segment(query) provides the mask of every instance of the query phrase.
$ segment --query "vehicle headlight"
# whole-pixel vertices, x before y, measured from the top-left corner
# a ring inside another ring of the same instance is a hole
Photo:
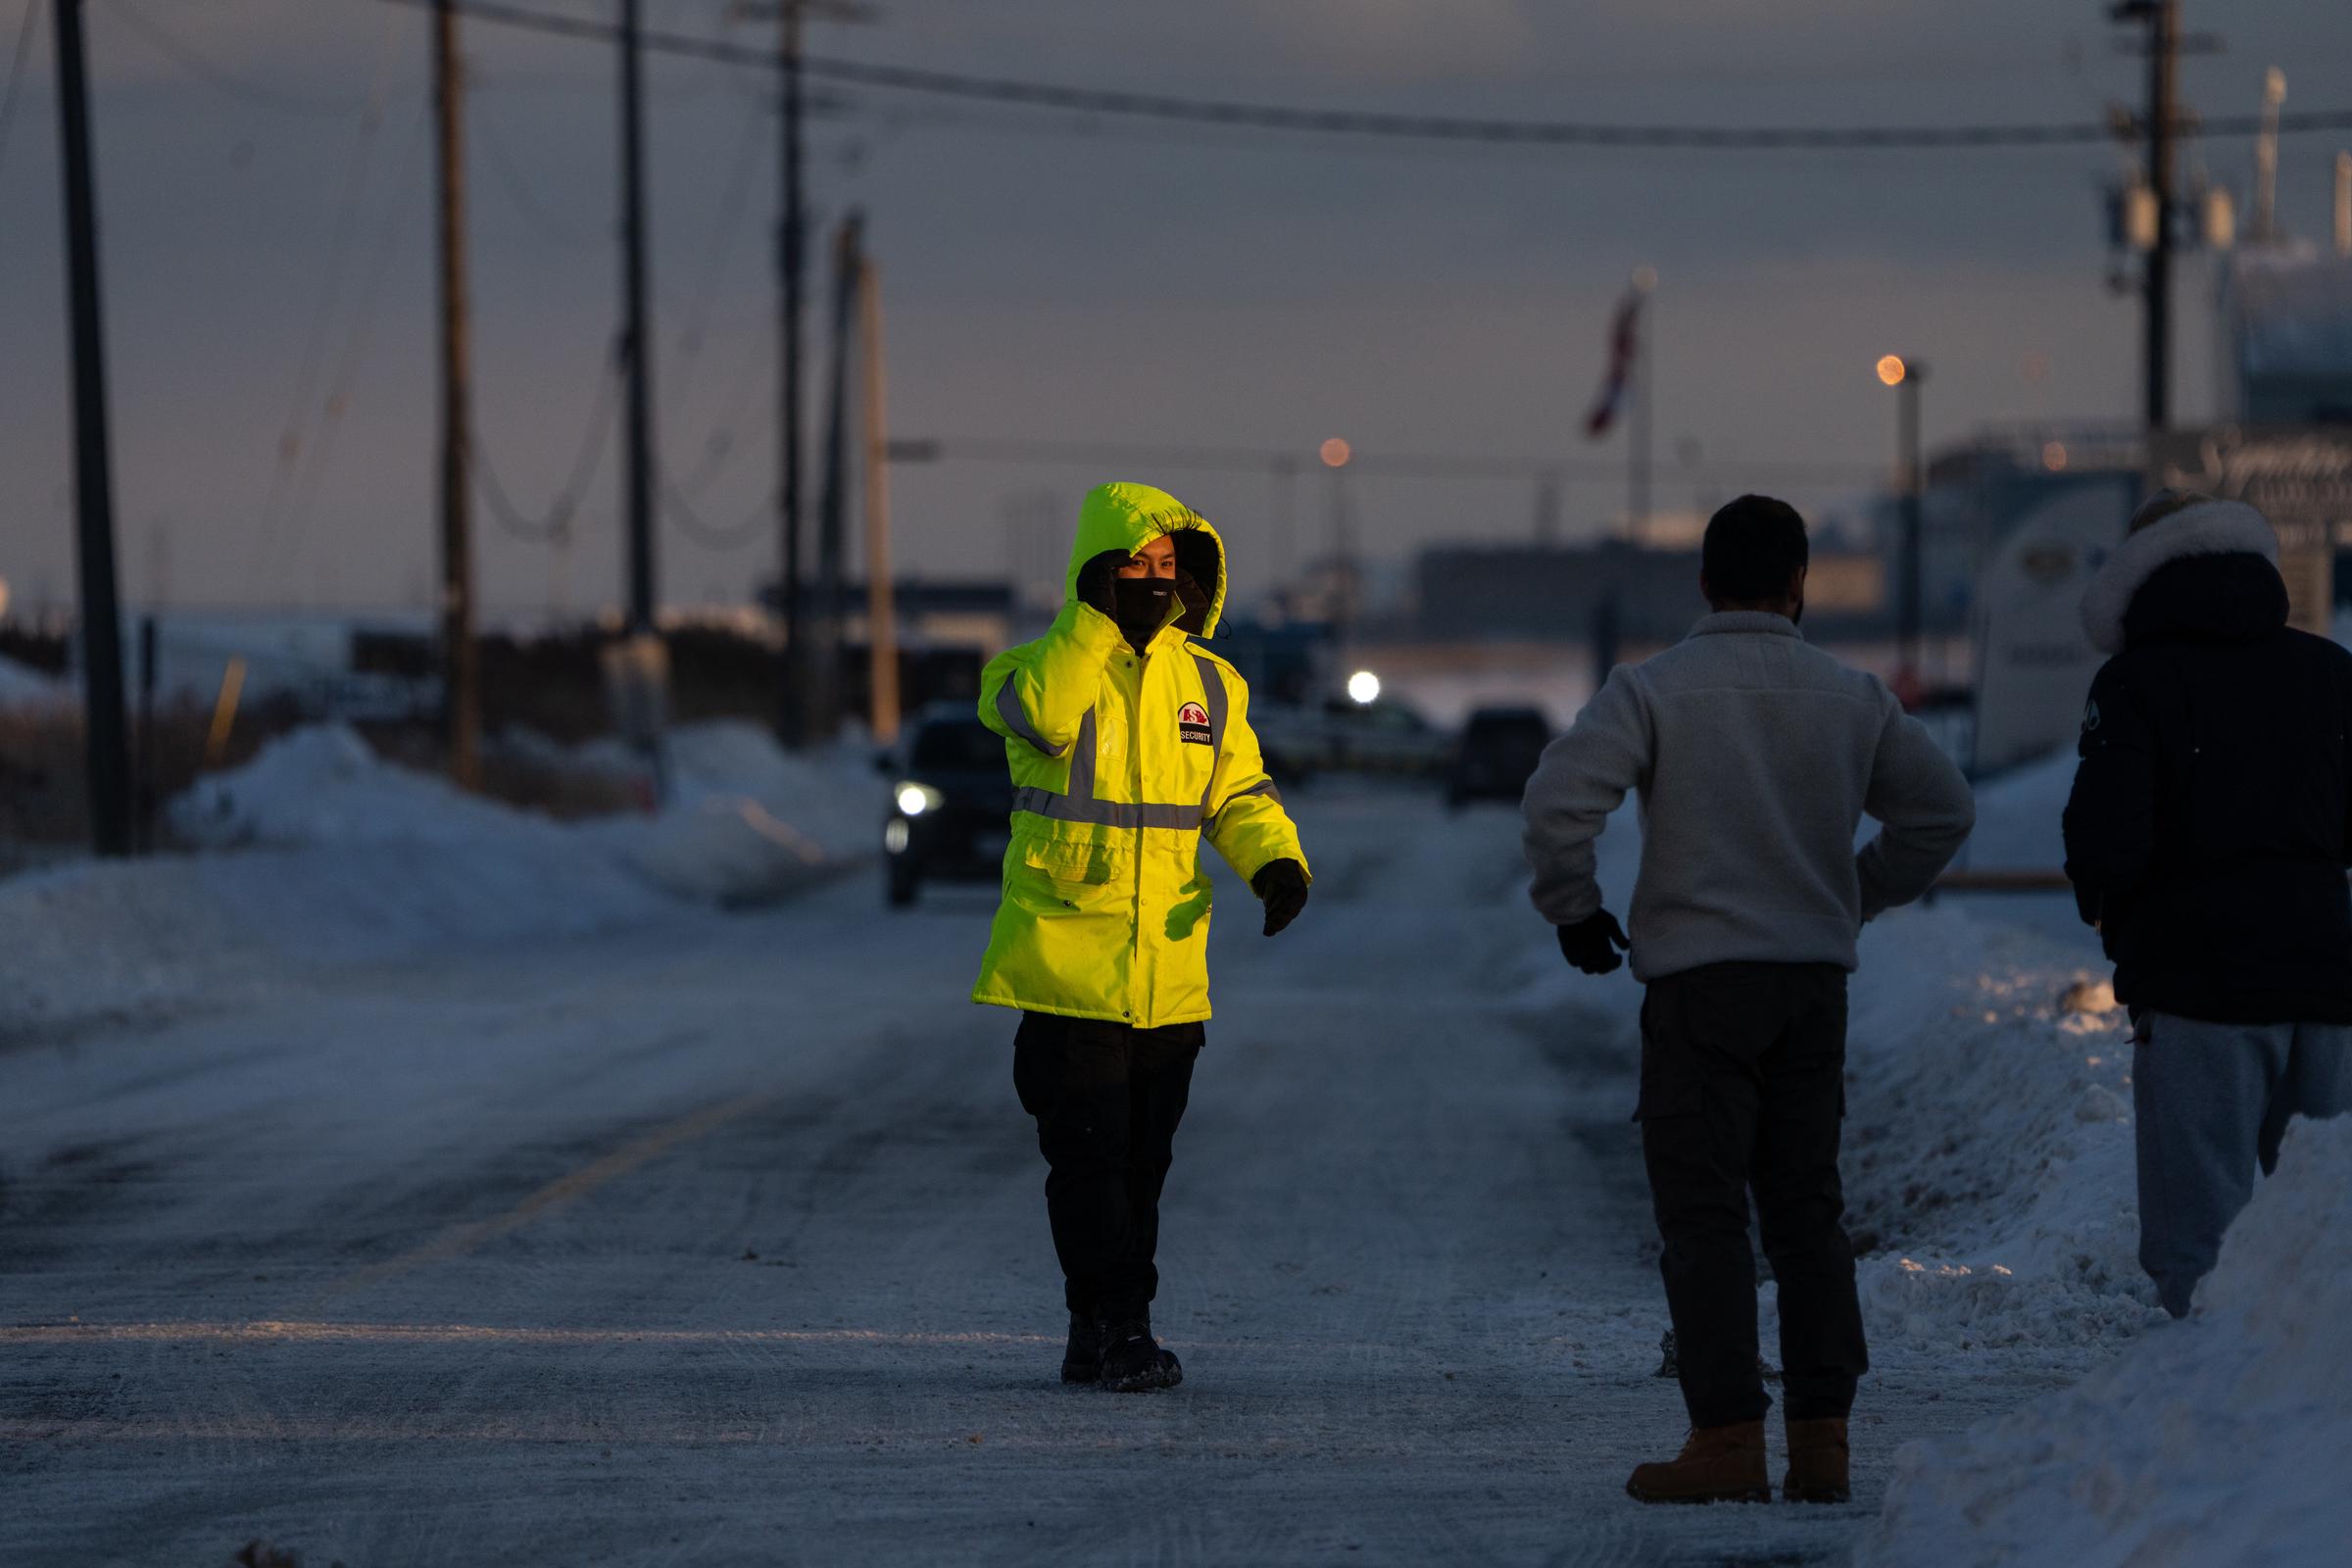
[[[903,781],[896,788],[895,795],[896,803],[901,812],[907,817],[914,817],[942,808],[947,804],[945,795],[935,788],[912,781]]]

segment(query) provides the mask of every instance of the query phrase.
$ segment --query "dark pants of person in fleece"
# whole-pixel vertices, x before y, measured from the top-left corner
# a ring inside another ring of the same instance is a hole
[[[1025,1012],[1015,1038],[1014,1079],[1021,1105],[1037,1122],[1040,1148],[1049,1164],[1046,1193],[1052,1235],[1064,1277],[1066,1305],[1080,1318],[1117,1320],[1142,1313],[1155,1295],[1159,1197],[1171,1162],[1173,1138],[1186,1108],[1195,1060],[1204,1042],[1204,1026],[1195,1023],[1151,1029]]]
[[[1757,1285],[1748,1232],[1748,1193],[1754,1194],[1761,1240],[1778,1288],[1787,1417],[1797,1420],[1846,1416],[1868,1363],[1838,1165],[1845,1055],[1846,975],[1831,964],[1728,962],[1669,975],[1650,984],[1643,1003],[1639,1120],[1662,1248],[1661,1268],[1677,1344],[1681,1384],[1692,1427],[1715,1427],[1762,1419],[1770,1404],[1758,1368]]]

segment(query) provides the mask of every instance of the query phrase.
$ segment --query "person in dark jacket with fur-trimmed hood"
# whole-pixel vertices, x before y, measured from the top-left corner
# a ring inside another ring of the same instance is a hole
[[[2250,1199],[2257,1168],[2272,1170],[2288,1117],[2352,1111],[2352,653],[2290,626],[2273,528],[2252,507],[2169,489],[2145,503],[2084,595],[2082,620],[2093,645],[2113,656],[2095,677],[2082,722],[2078,772],[2064,818],[2067,868],[2083,920],[2098,928],[2135,1029],[2134,1092],[2142,1261],[2172,1315],[2186,1315],[2196,1283],[2216,1262],[2224,1230]]]

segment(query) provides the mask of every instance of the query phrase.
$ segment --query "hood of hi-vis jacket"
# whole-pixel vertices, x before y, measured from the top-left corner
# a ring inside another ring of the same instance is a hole
[[[1044,637],[1000,654],[983,672],[979,716],[1005,740],[1013,807],[1001,902],[973,996],[976,1002],[1152,1028],[1210,1016],[1205,954],[1212,886],[1200,858],[1204,839],[1248,881],[1274,859],[1306,860],[1249,725],[1247,684],[1228,662],[1191,640],[1213,629],[1221,616],[1228,577],[1222,541],[1204,518],[1153,487],[1120,483],[1096,487],[1082,507],[1060,612]],[[1109,616],[1076,599],[1076,579],[1085,563],[1107,551],[1134,552],[1161,533],[1172,537],[1181,579],[1171,618],[1139,656]]]

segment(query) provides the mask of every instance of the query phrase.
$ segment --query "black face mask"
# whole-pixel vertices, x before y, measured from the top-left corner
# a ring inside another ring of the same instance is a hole
[[[1116,605],[1115,621],[1131,638],[1146,637],[1157,632],[1168,617],[1173,601],[1175,583],[1172,577],[1116,577],[1113,582]]]

